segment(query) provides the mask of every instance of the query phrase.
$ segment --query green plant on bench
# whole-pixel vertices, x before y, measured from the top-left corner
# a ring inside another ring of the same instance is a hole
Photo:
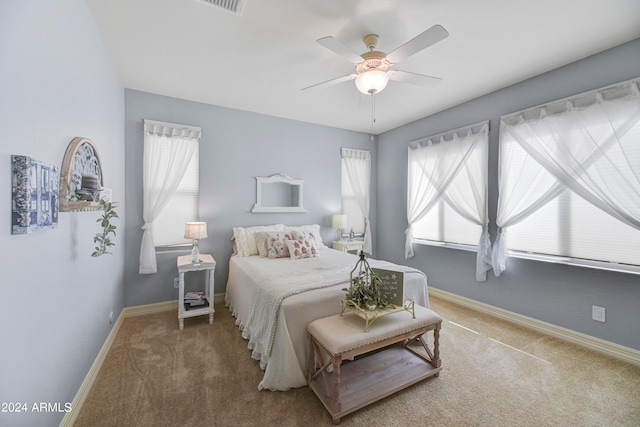
[[[380,278],[376,273],[372,271],[366,259],[363,251],[360,251],[360,258],[350,276],[350,287],[341,289],[346,292],[345,302],[349,305],[354,306],[364,310],[374,310],[378,307],[385,307],[389,305],[387,296],[382,293],[380,289]]]

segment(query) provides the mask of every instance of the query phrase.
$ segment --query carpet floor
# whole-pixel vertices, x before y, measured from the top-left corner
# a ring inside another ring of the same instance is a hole
[[[640,426],[640,368],[442,300],[431,296],[431,308],[444,319],[440,336],[440,354],[443,369],[438,377],[430,378],[341,419],[343,426]],[[75,426],[333,426],[331,418],[313,392],[306,387],[283,392],[257,391],[263,372],[251,357],[247,345],[227,308],[220,304],[216,308],[214,325],[209,325],[207,316],[185,320],[185,330],[179,331],[176,311],[169,311],[125,319],[76,420]]]

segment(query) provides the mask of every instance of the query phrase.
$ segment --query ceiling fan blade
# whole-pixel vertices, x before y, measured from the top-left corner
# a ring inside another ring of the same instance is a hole
[[[352,63],[355,64],[361,63],[363,59],[360,55],[356,53],[346,46],[340,41],[330,36],[318,39],[317,42],[324,47],[328,49]]]
[[[349,74],[351,75],[347,75],[340,77],[336,78],[307,87],[301,89],[301,91],[310,90],[311,90],[322,87],[326,87],[330,86],[351,80],[355,79],[358,76],[355,74]]]
[[[439,25],[435,25],[407,42],[386,56],[392,63],[397,63],[408,57],[417,53],[420,51],[425,49],[448,37],[449,34],[445,28]]]
[[[389,70],[388,72],[390,80],[416,85],[424,87],[433,87],[439,84],[442,80],[441,78],[427,75],[410,72],[406,71],[396,70]]]

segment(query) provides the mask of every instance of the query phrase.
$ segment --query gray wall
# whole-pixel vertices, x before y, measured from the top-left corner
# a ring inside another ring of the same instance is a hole
[[[404,231],[407,226],[406,214],[400,215],[395,211],[385,210],[379,205],[377,225],[379,256],[400,263],[405,262],[427,272],[430,286],[540,320],[636,349],[640,349],[640,276],[564,265],[512,258],[507,261],[507,271],[497,278],[490,271],[486,282],[475,282],[475,253],[420,245],[415,245],[415,258],[404,260]],[[385,206],[406,206],[407,145],[410,141],[488,119],[492,121],[489,139],[489,168],[490,230],[493,237],[496,233],[497,174],[499,121],[502,115],[632,78],[640,76],[640,38],[629,43],[520,83],[386,133],[380,136],[378,150],[378,198],[385,197]],[[591,308],[594,304],[606,308],[606,324],[591,320]]]
[[[372,155],[372,185],[375,189],[377,169],[376,143],[371,141],[369,135],[161,96],[126,89],[125,93],[126,115],[126,211],[127,215],[125,253],[125,305],[132,306],[177,299],[177,291],[173,287],[173,278],[177,276],[176,256],[184,254],[189,250],[162,252],[157,254],[158,274],[138,275],[142,216],[143,119],[150,119],[202,127],[200,147],[200,219],[208,223],[208,238],[200,242],[200,252],[212,254],[217,262],[215,277],[215,293],[225,293],[228,270],[228,263],[232,250],[231,245],[232,227],[277,223],[296,225],[316,223],[321,225],[324,241],[328,243],[335,239],[335,233],[331,226],[331,216],[341,210],[340,189],[340,146],[370,150]],[[266,214],[249,212],[256,200],[256,176],[269,176],[275,173],[282,173],[304,181],[304,206],[309,213]],[[370,209],[375,212],[375,196]],[[192,281],[202,280],[196,276]]]
[[[58,229],[26,235],[10,235],[10,158],[12,154],[27,155],[49,164],[61,165],[66,148],[74,137],[83,136],[92,139],[99,153],[105,176],[105,184],[113,189],[114,199],[124,200],[124,173],[120,167],[124,162],[124,97],[122,85],[115,71],[91,13],[83,0],[35,0],[30,2],[2,1],[0,7],[0,78],[2,88],[0,111],[3,134],[0,140],[0,199],[2,203],[0,210],[0,255],[2,276],[0,312],[0,401],[27,403],[27,413],[0,413],[0,426],[50,426],[59,424],[65,413],[56,411],[72,401],[112,327],[109,323],[110,311],[116,319],[123,307],[122,274],[124,255],[122,233],[118,234],[114,254],[92,259],[93,237],[99,231],[98,212],[60,213]],[[34,413],[31,405],[41,402],[62,405],[50,412]],[[122,230],[126,217],[120,208],[121,219],[115,224]]]

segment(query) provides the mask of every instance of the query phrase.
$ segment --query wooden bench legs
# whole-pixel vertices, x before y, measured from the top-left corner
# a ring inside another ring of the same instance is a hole
[[[432,376],[438,376],[441,369],[441,361],[439,357],[439,336],[441,321],[437,324],[407,333],[382,342],[370,344],[341,354],[333,354],[322,345],[313,335],[309,332],[309,352],[307,380],[310,388],[314,391],[332,417],[334,424],[338,424],[343,416]],[[433,329],[433,349],[430,349],[423,335]],[[375,377],[369,372],[376,372]]]
[[[439,357],[439,341],[440,323],[434,330],[434,338],[433,353],[422,335],[414,337],[415,338],[405,340],[404,347],[411,351],[418,356],[422,358],[427,362],[431,364],[435,368],[441,368],[441,361]],[[413,342],[417,342],[420,344],[427,354],[427,356],[423,355],[415,349],[410,346]],[[439,372],[433,376],[439,376]]]

